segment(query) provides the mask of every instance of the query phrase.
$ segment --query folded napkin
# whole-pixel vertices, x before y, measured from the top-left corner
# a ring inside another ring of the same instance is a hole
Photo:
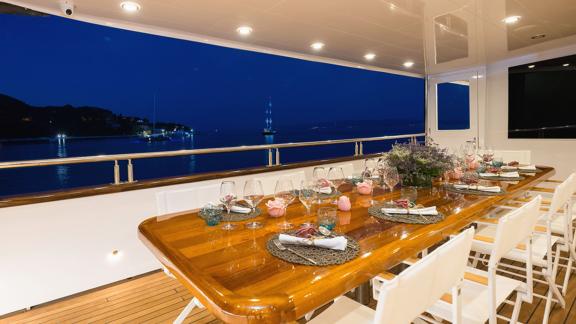
[[[482,177],[493,177],[512,178],[517,178],[519,177],[519,173],[517,172],[503,172],[499,174],[493,173],[480,173],[479,175]]]
[[[330,187],[322,187],[316,190],[318,193],[327,194],[331,194],[332,192],[332,188]]]
[[[490,186],[472,185],[458,184],[454,184],[455,189],[462,189],[475,190],[480,191],[493,192],[498,193],[496,192],[501,192],[501,188],[498,186]]]
[[[421,215],[438,215],[438,212],[435,205],[431,207],[421,208],[405,209],[407,208],[383,208],[380,210],[384,213],[389,214],[400,214]]]
[[[231,207],[230,211],[236,213],[248,214],[251,213],[252,209],[251,208],[235,205]]]
[[[338,236],[333,238],[319,239],[311,239],[296,237],[291,235],[283,234],[279,234],[279,241],[284,244],[305,245],[313,246],[330,249],[342,251],[346,249],[347,245],[347,239],[343,236]]]
[[[532,171],[536,171],[536,166],[534,165],[528,165],[524,166],[505,166],[501,167],[504,169],[511,170],[515,170]]]

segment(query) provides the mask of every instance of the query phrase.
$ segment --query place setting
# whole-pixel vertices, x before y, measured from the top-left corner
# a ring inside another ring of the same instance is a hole
[[[342,264],[347,262],[357,257],[360,251],[360,245],[356,240],[344,234],[334,231],[337,221],[337,209],[333,207],[323,207],[318,209],[317,223],[302,223],[298,229],[287,231],[272,235],[266,243],[266,247],[270,254],[278,258],[291,263],[313,266],[324,266]]]
[[[430,224],[437,223],[443,220],[445,216],[437,210],[437,206],[429,206],[427,207],[416,203],[417,191],[413,188],[402,189],[400,199],[388,201],[384,203],[375,204],[367,209],[370,215],[378,219],[387,221],[411,224]],[[408,194],[405,192],[411,192]]]

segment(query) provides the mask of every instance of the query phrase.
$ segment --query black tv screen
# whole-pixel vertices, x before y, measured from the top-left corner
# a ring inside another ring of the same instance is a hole
[[[576,138],[576,55],[526,64],[509,68],[509,117],[508,132],[509,138]]]

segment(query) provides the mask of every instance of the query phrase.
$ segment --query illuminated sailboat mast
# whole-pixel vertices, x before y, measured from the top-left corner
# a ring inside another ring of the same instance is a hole
[[[272,100],[269,96],[269,100],[266,106],[265,111],[265,126],[263,130],[263,135],[272,135],[276,133],[276,132],[272,127]]]

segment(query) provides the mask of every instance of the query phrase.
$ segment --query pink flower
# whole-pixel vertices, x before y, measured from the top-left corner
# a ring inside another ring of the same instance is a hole
[[[452,174],[453,179],[457,180],[461,179],[461,178],[464,174],[464,173],[461,166],[460,168],[459,166],[453,169]]]
[[[359,194],[364,195],[368,195],[372,193],[372,183],[368,180],[366,180],[366,181],[358,183],[356,186]]]
[[[477,169],[480,166],[479,163],[475,160],[471,161],[468,161],[467,163],[467,167],[469,170],[473,170]]]
[[[337,205],[339,210],[342,211],[347,211],[351,210],[351,204],[350,199],[346,196],[341,196],[338,200]]]
[[[285,213],[285,208],[286,208],[284,200],[280,198],[274,198],[276,199],[267,201],[266,205],[268,209],[268,214],[272,217],[280,217],[284,215]]]

